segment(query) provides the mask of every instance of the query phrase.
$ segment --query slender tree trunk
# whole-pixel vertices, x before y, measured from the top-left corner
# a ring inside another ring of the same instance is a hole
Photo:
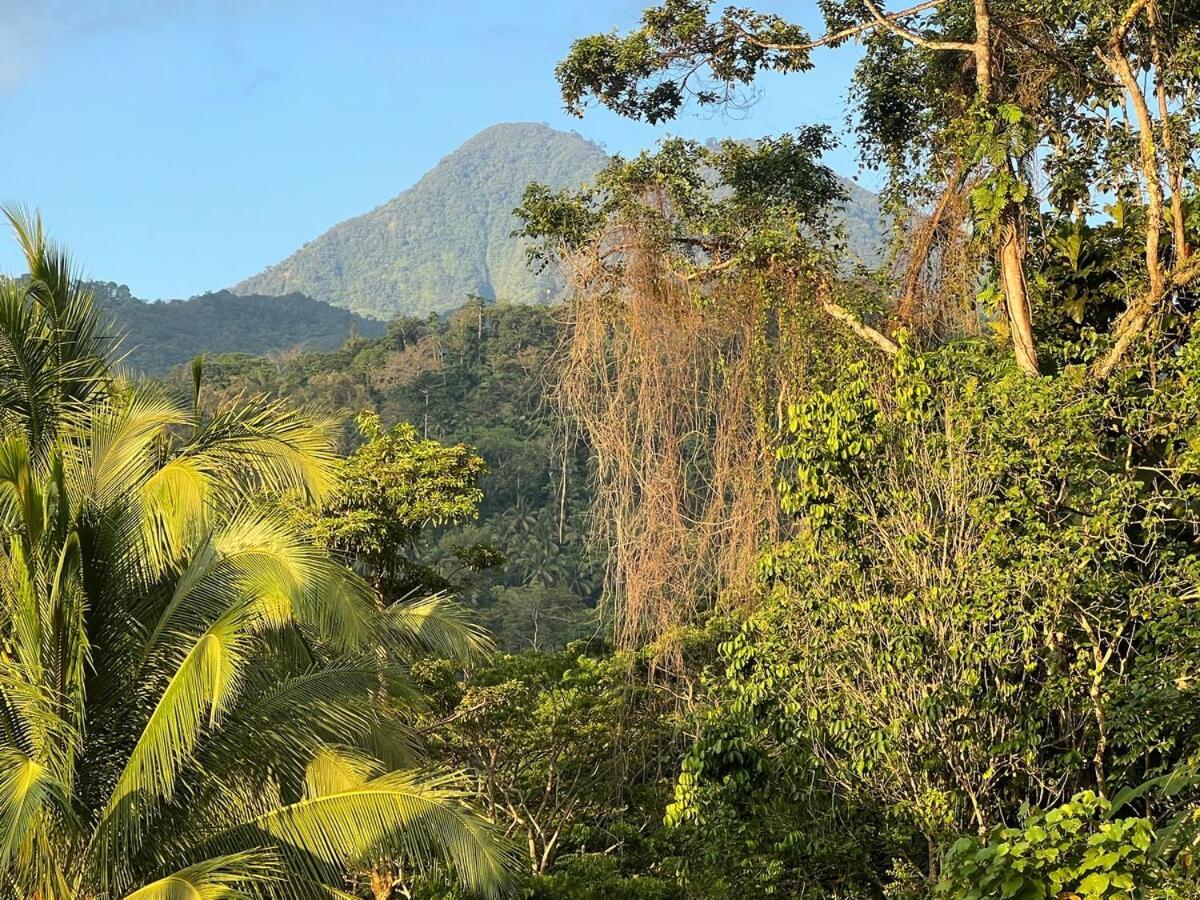
[[[1032,327],[1032,318],[1024,270],[1023,211],[1018,204],[1010,203],[1002,215],[997,255],[1005,301],[1017,361],[1023,370],[1032,375],[1039,374]],[[973,43],[929,39],[885,16],[875,0],[862,0],[877,23],[917,45],[933,50],[971,53],[975,59],[977,99],[988,109],[995,103],[994,64],[994,47],[989,0],[974,0],[975,39]],[[840,309],[826,302],[826,310],[840,319]],[[885,338],[884,343],[872,336],[875,343],[890,352],[891,341]],[[1011,159],[1006,162],[1015,175],[1016,169]]]
[[[976,38],[974,52],[976,64],[976,83],[979,96],[987,103],[993,102],[992,54],[991,21],[988,0],[975,0],[974,6],[975,14]]]
[[[1023,267],[1024,261],[1024,246],[1018,229],[1017,210],[1009,210],[1001,224],[1000,266],[1005,302],[1014,350],[1019,367],[1027,374],[1037,377],[1039,369],[1032,327],[1032,317]]]
[[[1163,212],[1163,196],[1153,122],[1147,102],[1124,51],[1125,34],[1135,18],[1148,6],[1149,0],[1137,0],[1127,12],[1113,38],[1108,53],[1102,57],[1106,65],[1122,84],[1128,96],[1138,122],[1139,150],[1147,204],[1144,247],[1145,265],[1149,282],[1149,288],[1133,301],[1117,319],[1113,328],[1115,338],[1114,347],[1095,365],[1094,372],[1100,378],[1106,377],[1115,367],[1134,340],[1141,333],[1166,292],[1166,281],[1159,256],[1159,250]]]
[[[1029,375],[1036,376],[1039,372],[1032,325],[1032,315],[1024,271],[1025,249],[1021,228],[1023,212],[1017,204],[1010,202],[1002,215],[999,230],[998,258],[1001,283],[1015,357],[1020,368]],[[975,0],[976,45],[975,50],[977,88],[980,99],[989,106],[994,102],[993,61],[993,48],[990,11],[987,0]],[[1007,163],[1011,173],[1017,170],[1010,159]]]
[[[1183,174],[1181,162],[1176,158],[1173,128],[1170,121],[1169,104],[1164,83],[1163,60],[1159,38],[1159,19],[1157,1],[1151,0],[1147,10],[1151,32],[1151,44],[1157,102],[1162,132],[1162,141],[1171,196],[1171,215],[1176,265],[1188,258],[1191,252],[1184,227],[1183,194]]]

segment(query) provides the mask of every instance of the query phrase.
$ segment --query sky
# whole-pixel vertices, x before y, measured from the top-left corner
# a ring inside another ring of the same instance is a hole
[[[577,132],[614,152],[635,153],[668,133],[698,138],[762,136],[820,121],[845,133],[845,98],[856,49],[820,52],[814,72],[766,78],[751,106],[736,116],[690,111],[659,129],[593,109],[581,120],[564,113],[552,72],[576,36],[634,27],[647,0],[250,0],[0,0],[0,200],[39,208],[52,235],[68,246],[88,277],[128,284],[134,295],[147,299],[187,297],[229,286],[283,258],[339,221],[370,210],[401,191],[472,135],[497,122],[534,121]],[[820,33],[814,0],[790,0],[778,8]],[[858,176],[851,137],[826,160],[843,175]],[[0,273],[21,271],[12,240],[0,236]]]

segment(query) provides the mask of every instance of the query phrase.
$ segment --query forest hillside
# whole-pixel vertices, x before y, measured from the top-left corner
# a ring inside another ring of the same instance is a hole
[[[609,158],[602,148],[578,135],[531,123],[507,123],[486,128],[443,159],[410,188],[366,214],[338,223],[282,261],[232,287],[237,294],[284,294],[298,292],[366,316],[382,319],[452,310],[472,295],[518,303],[546,303],[559,298],[563,284],[553,268],[532,272],[526,263],[527,242],[512,239],[519,224],[513,213],[530,181],[556,188],[578,188],[592,181]],[[847,195],[843,214],[851,257],[877,263],[888,231],[876,196],[844,179]]]
[[[230,352],[262,355],[307,349],[334,350],[355,334],[372,337],[383,333],[383,323],[339,309],[294,292],[284,296],[236,295],[224,290],[184,300],[148,302],[133,296],[127,286],[109,282],[90,282],[98,306],[111,321],[111,328],[124,335],[122,350],[124,364],[135,371],[159,375],[202,354]]]

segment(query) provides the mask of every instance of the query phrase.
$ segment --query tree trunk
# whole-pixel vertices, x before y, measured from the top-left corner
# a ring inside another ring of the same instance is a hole
[[[1000,266],[1005,303],[1017,364],[1027,374],[1037,377],[1039,370],[1033,334],[1031,311],[1023,268],[1024,253],[1016,221],[1016,210],[1010,210],[1005,216],[1001,227]]]
[[[1017,204],[1010,202],[1002,215],[999,230],[999,263],[1001,282],[1015,356],[1021,370],[1035,377],[1039,372],[1032,327],[1032,318],[1024,270],[1024,248],[1020,226],[1022,212]],[[993,51],[990,11],[987,0],[975,0],[976,42],[975,46],[976,80],[979,99],[990,108],[995,99],[992,73]],[[1012,173],[1017,171],[1011,159],[1007,163]]]
[[[394,879],[389,867],[378,866],[371,868],[370,877],[370,889],[374,900],[392,900],[394,893]]]
[[[1151,31],[1151,41],[1155,86],[1162,132],[1162,140],[1171,195],[1171,215],[1176,266],[1191,256],[1184,225],[1185,214],[1183,208],[1183,177],[1182,166],[1177,158],[1163,71],[1164,63],[1159,40],[1159,19],[1157,2],[1152,0],[1146,8]]]
[[[1102,60],[1123,86],[1131,104],[1139,126],[1139,147],[1143,178],[1147,196],[1145,236],[1145,264],[1150,286],[1117,319],[1113,326],[1114,346],[1095,366],[1094,371],[1099,378],[1107,377],[1133,342],[1140,334],[1166,293],[1166,281],[1159,256],[1160,231],[1163,214],[1163,198],[1153,120],[1145,97],[1124,50],[1125,35],[1134,20],[1149,4],[1149,0],[1137,0],[1127,12],[1113,38],[1108,53],[1102,55]]]
[[[986,103],[990,104],[993,100],[992,57],[991,21],[988,0],[975,0],[974,6],[976,35],[974,51],[976,63],[976,85],[979,96]]]

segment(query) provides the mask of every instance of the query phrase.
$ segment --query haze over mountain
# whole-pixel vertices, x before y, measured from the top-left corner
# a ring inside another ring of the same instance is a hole
[[[534,276],[527,267],[522,244],[510,235],[517,224],[513,214],[527,184],[535,180],[555,188],[576,187],[590,181],[609,158],[602,148],[579,135],[532,123],[509,123],[486,128],[442,160],[412,187],[368,213],[337,224],[283,261],[235,285],[234,293],[271,295],[298,292],[362,314],[386,320],[397,315],[447,311],[461,306],[470,294],[528,304],[553,300],[559,286],[551,270]],[[849,196],[845,216],[851,254],[868,262],[877,260],[885,229],[876,196],[847,181]]]

